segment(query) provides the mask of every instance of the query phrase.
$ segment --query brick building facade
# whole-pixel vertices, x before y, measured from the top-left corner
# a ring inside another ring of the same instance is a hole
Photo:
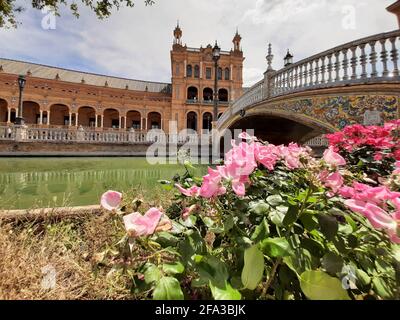
[[[214,93],[214,77],[218,76],[218,93],[220,114],[236,99],[242,94],[242,69],[244,57],[240,45],[241,37],[237,32],[233,39],[233,48],[229,51],[221,51],[217,75],[215,75],[212,57],[212,46],[208,45],[204,48],[190,48],[182,44],[182,31],[178,25],[173,32],[174,38],[171,53],[171,83],[149,82],[88,73],[0,58],[0,123],[13,123],[17,115],[19,91],[17,80],[19,74],[26,75],[27,80],[23,98],[23,117],[27,125],[49,127],[90,127],[96,130],[127,130],[132,128],[144,131],[154,128],[159,128],[169,132],[169,121],[177,120],[178,130],[189,128],[202,132],[211,128]]]

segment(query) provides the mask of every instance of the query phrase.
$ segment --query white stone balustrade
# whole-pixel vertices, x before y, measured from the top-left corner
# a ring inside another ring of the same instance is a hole
[[[324,137],[322,136],[318,136],[316,137],[311,139],[307,141],[304,145],[311,147],[325,147],[329,146],[328,140]]]
[[[18,130],[21,131],[19,141],[63,142],[92,143],[129,144],[149,144],[157,142],[167,142],[176,143],[180,145],[187,143],[200,143],[200,137],[196,134],[182,134],[170,135],[166,134],[162,131],[153,130],[148,132],[123,131],[98,131],[85,129],[81,127],[77,129],[45,128],[41,128],[26,126],[22,127],[22,128],[14,126],[0,126],[0,140],[16,140]]]
[[[232,116],[261,101],[267,101],[272,98],[313,89],[319,89],[351,85],[400,81],[399,64],[399,44],[400,30],[374,35],[339,46],[302,60],[277,71],[269,70],[264,74],[265,78],[251,87],[225,111],[218,121],[218,128]]]

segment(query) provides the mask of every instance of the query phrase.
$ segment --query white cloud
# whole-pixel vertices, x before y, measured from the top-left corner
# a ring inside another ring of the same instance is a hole
[[[260,0],[167,0],[157,0],[154,6],[146,7],[141,0],[137,0],[134,8],[125,8],[115,13],[108,19],[100,21],[87,9],[83,9],[78,20],[66,11],[57,20],[57,30],[42,30],[41,25],[42,14],[29,9],[21,16],[23,25],[16,30],[0,30],[0,56],[7,58],[25,59],[46,64],[76,68],[82,70],[153,81],[170,81],[170,51],[172,44],[172,32],[178,18],[183,32],[183,42],[192,47],[204,46],[218,39],[223,49],[228,50],[232,47],[231,41],[237,26],[243,38],[242,45],[246,59],[244,63],[244,85],[249,85],[261,79],[266,67],[265,57],[268,43],[272,43],[275,57],[273,66],[277,69],[282,66],[287,47],[291,50],[297,60],[352,40],[397,28],[396,18],[384,10],[393,0]],[[354,29],[345,29],[342,22],[345,17],[344,6],[353,6],[356,20]]]

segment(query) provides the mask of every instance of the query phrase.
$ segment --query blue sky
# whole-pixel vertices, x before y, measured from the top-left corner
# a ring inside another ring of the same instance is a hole
[[[274,56],[274,68],[279,69],[282,65],[282,60],[288,47],[298,60],[340,44],[374,34],[398,29],[396,18],[384,9],[395,0],[200,0],[156,0],[156,4],[147,8],[141,0],[138,0],[134,8],[123,8],[105,20],[98,20],[93,13],[82,7],[80,19],[75,18],[67,10],[63,10],[61,17],[56,17],[56,30],[46,30],[42,28],[41,23],[46,14],[29,8],[18,17],[23,24],[16,29],[0,30],[0,57],[27,61],[97,73],[153,81],[170,81],[170,51],[172,43],[172,33],[178,18],[183,32],[183,42],[192,47],[204,46],[217,40],[225,51],[232,47],[232,39],[237,26],[243,39],[242,46],[246,59],[244,65],[244,77],[245,85],[249,85],[260,79],[266,68],[265,56],[268,42],[272,43]]]

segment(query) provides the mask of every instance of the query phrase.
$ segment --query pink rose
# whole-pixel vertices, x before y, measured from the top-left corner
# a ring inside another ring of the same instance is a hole
[[[324,152],[323,157],[323,158],[328,164],[336,166],[345,165],[346,163],[345,159],[339,154],[334,151],[333,148],[334,147],[330,147]]]
[[[177,184],[175,184],[175,187],[184,195],[188,197],[198,196],[200,191],[200,187],[196,186],[193,186],[188,189],[184,189],[181,185]]]
[[[101,196],[101,206],[105,209],[110,211],[114,210],[118,208],[122,200],[122,193],[115,191],[110,190],[106,192]]]
[[[159,209],[155,208],[150,208],[143,216],[141,213],[137,212],[132,213],[123,217],[124,224],[127,232],[130,237],[138,237],[150,235],[154,233],[158,225],[163,214]]]

